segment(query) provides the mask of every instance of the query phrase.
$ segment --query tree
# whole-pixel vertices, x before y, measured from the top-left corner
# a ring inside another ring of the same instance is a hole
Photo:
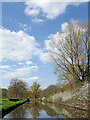
[[[27,94],[27,84],[23,81],[19,79],[12,79],[10,83],[10,86],[8,88],[8,96],[11,98],[25,98]]]
[[[7,94],[8,92],[8,90],[4,88],[0,89],[2,90],[2,98],[8,98]]]
[[[59,32],[55,35],[52,35],[49,41],[49,44],[50,48],[48,50],[49,53],[51,58],[52,58],[53,62],[55,62],[56,66],[55,73],[58,74],[58,79],[61,80],[68,80],[71,86],[72,84],[74,88],[76,85],[76,83],[81,82],[85,82],[83,81],[87,80],[88,72],[88,66],[89,68],[88,59],[89,52],[88,43],[88,28],[87,23],[83,24],[82,24],[79,22],[73,21],[75,22],[71,22],[70,25],[67,26],[65,31],[63,32]]]
[[[41,89],[40,88],[40,84],[37,84],[37,82],[34,82],[32,86],[30,88],[30,97],[35,98],[39,98],[40,96]]]
[[[47,97],[54,94],[58,92],[60,92],[60,88],[56,85],[51,85],[49,86],[45,89],[42,91],[41,96],[43,97]]]

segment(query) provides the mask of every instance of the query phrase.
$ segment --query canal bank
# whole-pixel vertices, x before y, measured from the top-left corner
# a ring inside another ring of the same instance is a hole
[[[26,103],[27,100],[22,100],[14,102],[16,101],[11,101],[7,100],[2,102],[3,106],[2,105],[1,113],[0,117],[2,118],[7,114],[11,112],[11,111],[25,103]],[[10,102],[11,102],[11,103],[10,104]]]
[[[90,111],[89,102],[89,92],[88,88],[89,84],[88,83],[84,83],[84,85],[80,88],[76,90],[72,91],[68,91],[57,93],[52,96],[51,96],[47,99],[45,100],[48,102],[50,102],[56,104],[70,107],[75,108],[86,111]]]
[[[22,105],[8,114],[3,117],[6,118],[10,118],[8,119],[12,118],[16,119],[17,118],[23,119],[24,118],[34,118],[32,119],[41,118],[50,118],[52,119],[59,118],[57,119],[61,118],[59,119],[64,118],[86,118],[83,120],[87,120],[86,119],[88,115],[88,112],[87,111],[79,110],[74,108],[63,106],[59,106],[55,104],[46,102],[34,101],[29,102],[31,103],[26,103]]]

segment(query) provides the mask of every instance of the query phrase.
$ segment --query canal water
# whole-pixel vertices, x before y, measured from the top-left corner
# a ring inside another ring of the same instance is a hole
[[[64,107],[62,106],[49,103],[39,102],[37,102],[33,101],[35,102],[26,103],[17,108],[5,116],[4,116],[3,120],[5,118],[34,118],[32,119],[41,118],[58,118],[56,119],[61,118],[87,118],[88,116],[88,112],[86,111],[84,111],[76,109],[69,107]]]

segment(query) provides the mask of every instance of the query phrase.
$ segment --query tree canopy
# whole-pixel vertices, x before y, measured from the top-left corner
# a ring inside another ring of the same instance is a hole
[[[8,90],[4,88],[1,89],[2,93],[2,98],[8,98]]]
[[[39,98],[40,96],[41,89],[40,88],[41,85],[36,82],[35,81],[31,87],[30,85],[30,97],[33,98]]]
[[[43,97],[47,97],[54,94],[58,92],[60,92],[60,88],[56,85],[51,85],[49,86],[45,89],[43,90],[41,96]]]
[[[86,80],[87,80],[89,63],[88,60],[89,53],[88,42],[89,38],[88,37],[88,25],[87,23],[83,24],[79,22],[75,21],[73,21],[66,27],[65,31],[61,32],[59,32],[56,34],[51,36],[51,37],[48,44],[49,44],[49,46],[48,51],[53,62],[55,62],[56,66],[55,68],[55,72],[58,76],[58,79],[61,80],[65,80],[69,81],[69,83],[73,85],[74,88],[76,85],[76,83],[85,81]]]
[[[27,93],[27,84],[23,81],[19,79],[12,79],[8,88],[8,97],[11,98],[22,98],[26,97]]]

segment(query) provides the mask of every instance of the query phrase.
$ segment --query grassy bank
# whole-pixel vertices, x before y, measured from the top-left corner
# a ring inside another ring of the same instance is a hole
[[[1,106],[2,114],[2,118],[4,116],[13,110],[21,105],[26,102],[26,100],[14,101],[9,101],[8,99],[4,99],[3,101],[2,99],[2,108]]]

